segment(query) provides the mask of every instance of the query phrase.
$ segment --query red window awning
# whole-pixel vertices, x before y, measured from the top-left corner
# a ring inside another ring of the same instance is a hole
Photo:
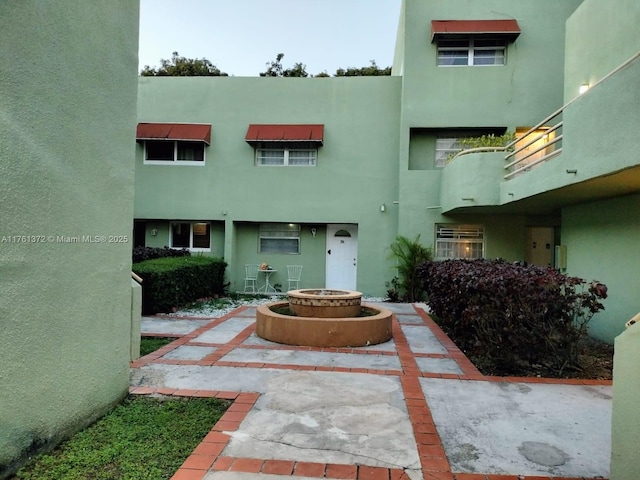
[[[137,140],[172,140],[195,141],[201,141],[209,145],[211,137],[211,124],[163,123],[139,123],[137,127],[137,132],[136,136]]]
[[[258,142],[308,142],[322,145],[323,140],[324,128],[324,124],[250,124],[245,137],[246,141],[251,144]]]
[[[491,35],[506,38],[510,41],[514,41],[521,33],[520,27],[515,19],[503,19],[499,20],[434,20],[431,22],[432,36],[432,42],[444,38],[454,36]]]

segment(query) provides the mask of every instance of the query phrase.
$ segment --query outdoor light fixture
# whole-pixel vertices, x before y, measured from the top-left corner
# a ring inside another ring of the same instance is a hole
[[[154,227],[151,231],[151,235],[154,236],[156,236],[158,232],[159,231],[155,228]]]
[[[382,205],[381,203],[380,210],[381,212],[385,212],[386,210],[386,205],[384,202]]]
[[[579,87],[579,93],[580,95],[584,93],[589,89],[590,85],[587,83],[583,84],[582,83]]]
[[[313,226],[310,230],[313,238],[315,238],[316,237],[317,229],[314,227]]]

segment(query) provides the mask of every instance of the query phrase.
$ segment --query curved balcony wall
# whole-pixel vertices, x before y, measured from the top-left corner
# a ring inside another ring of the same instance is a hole
[[[443,213],[450,212],[457,209],[484,206],[495,206],[500,204],[500,184],[503,180],[504,170],[504,152],[480,152],[461,155],[455,158],[444,168],[442,173],[440,203]]]

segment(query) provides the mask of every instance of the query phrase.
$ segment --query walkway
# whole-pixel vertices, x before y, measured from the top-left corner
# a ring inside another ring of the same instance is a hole
[[[317,348],[284,346],[263,340],[255,335],[255,307],[242,307],[221,318],[209,320],[144,317],[143,335],[178,336],[178,340],[132,363],[130,393],[224,398],[234,402],[172,478],[176,480],[278,480],[289,475],[301,480],[334,479],[399,480],[496,480],[601,479],[609,475],[611,395],[611,382],[483,376],[437,326],[419,305],[384,303],[394,313],[393,340],[380,345],[360,348]]]

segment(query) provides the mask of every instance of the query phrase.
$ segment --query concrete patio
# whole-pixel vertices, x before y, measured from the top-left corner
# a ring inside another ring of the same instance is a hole
[[[172,343],[132,363],[130,393],[226,398],[235,401],[174,476],[173,479],[276,480],[285,476],[311,480],[319,478],[389,480],[494,480],[601,479],[609,476],[611,397],[611,382],[483,376],[430,318],[421,304],[383,304],[394,313],[393,339],[383,344],[359,348],[318,348],[285,346],[264,340],[255,335],[255,307],[241,307],[223,317],[214,319],[158,317],[143,317],[143,335],[179,337]]]

